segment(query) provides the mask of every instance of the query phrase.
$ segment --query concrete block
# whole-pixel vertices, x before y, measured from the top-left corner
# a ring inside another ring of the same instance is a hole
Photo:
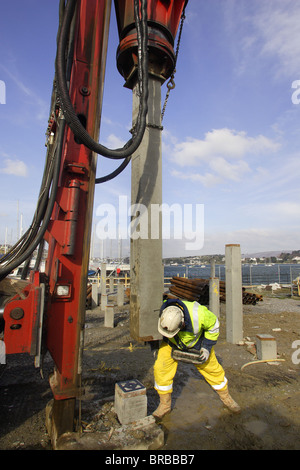
[[[262,360],[277,359],[277,345],[276,341],[274,337],[268,334],[260,334],[256,336],[256,342],[257,356],[258,360]]]
[[[114,328],[114,306],[112,305],[106,305],[105,310],[104,322],[104,326],[110,328]]]
[[[140,381],[134,379],[126,381],[115,383],[115,401],[114,403],[115,411],[121,424],[128,424],[137,421],[146,417],[147,413],[147,402],[146,389]]]

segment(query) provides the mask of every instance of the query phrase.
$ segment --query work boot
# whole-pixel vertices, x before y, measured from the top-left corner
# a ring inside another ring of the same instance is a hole
[[[158,420],[162,419],[165,415],[171,411],[171,393],[167,393],[169,394],[161,394],[159,395],[160,399],[160,403],[158,407],[153,413],[154,418]]]
[[[223,403],[228,409],[234,413],[239,413],[241,410],[240,406],[235,402],[229,393],[228,389],[223,390],[217,391],[218,394],[220,398]]]

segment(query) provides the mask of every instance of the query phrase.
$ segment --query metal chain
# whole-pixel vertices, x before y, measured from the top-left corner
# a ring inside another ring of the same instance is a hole
[[[181,38],[183,27],[184,21],[186,17],[185,16],[185,7],[184,9],[181,16],[181,21],[180,25],[178,38],[175,56],[175,65],[174,70],[166,86],[167,86],[167,91],[162,111],[161,116],[161,120],[162,122],[165,112],[167,103],[169,98],[170,92],[170,91],[174,89],[176,85],[175,86],[174,78],[176,71],[176,66],[179,50]]]

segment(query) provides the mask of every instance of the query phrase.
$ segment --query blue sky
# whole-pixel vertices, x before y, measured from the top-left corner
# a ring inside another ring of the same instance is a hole
[[[300,0],[189,0],[175,78],[176,88],[171,92],[163,123],[163,203],[174,204],[204,205],[204,243],[202,248],[186,251],[186,240],[164,241],[164,256],[223,253],[226,243],[240,243],[242,253],[299,249],[300,198],[299,193],[300,145]],[[5,104],[0,104],[0,242],[4,242],[6,226],[9,240],[16,241],[18,212],[22,216],[24,229],[30,224],[36,203],[42,175],[46,150],[44,146],[53,79],[59,1],[15,0],[8,2],[0,1],[0,80],[5,83]],[[112,13],[100,136],[101,143],[114,148],[128,140],[131,123],[131,92],[123,87],[123,79],[116,69],[115,54],[118,43],[114,7]],[[119,177],[96,188],[94,227],[98,224],[97,210],[103,203],[118,206],[119,196],[127,196],[130,202],[130,165]],[[97,176],[105,175],[115,164],[99,156]],[[112,255],[117,241],[104,243],[104,254]],[[92,242],[97,254],[102,249],[95,235]],[[129,240],[123,240],[122,255],[128,254]],[[166,92],[165,84],[162,88],[162,100]]]

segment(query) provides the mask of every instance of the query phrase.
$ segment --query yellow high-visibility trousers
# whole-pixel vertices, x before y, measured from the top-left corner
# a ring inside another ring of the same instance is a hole
[[[172,350],[171,346],[164,342],[162,342],[158,352],[157,359],[154,365],[154,378],[155,382],[154,387],[160,395],[161,394],[172,393],[173,389],[173,380],[177,370],[178,362],[172,358],[171,354]],[[227,386],[227,379],[225,376],[225,372],[223,368],[219,363],[217,359],[213,347],[209,357],[205,363],[199,365],[195,365],[199,372],[213,389],[217,391],[222,390],[226,390]]]

